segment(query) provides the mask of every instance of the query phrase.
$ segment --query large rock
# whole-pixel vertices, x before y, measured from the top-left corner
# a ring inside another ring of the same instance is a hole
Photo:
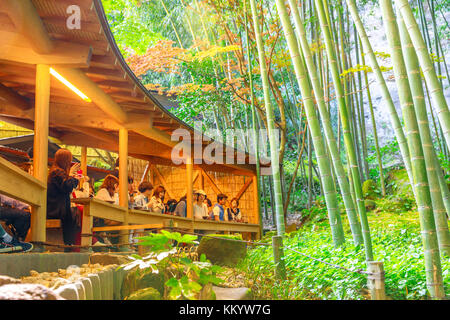
[[[366,199],[370,199],[372,200],[377,198],[378,196],[378,192],[376,183],[371,179],[365,180],[362,186],[363,197]]]
[[[0,275],[0,286],[6,285],[9,284],[17,284],[22,282],[18,279],[13,278],[6,276]]]
[[[0,287],[0,300],[65,300],[57,294],[57,293],[42,285],[36,284],[8,284]]]
[[[151,287],[157,290],[162,296],[164,293],[164,277],[162,272],[158,273],[154,273],[150,270],[139,270],[139,274],[136,271],[138,267],[136,267],[128,272],[125,276],[122,284],[121,293],[122,298],[128,297],[135,292],[139,290]]]
[[[141,289],[135,292],[126,298],[126,300],[161,300],[161,296],[160,292],[157,289],[150,287],[148,288]]]
[[[401,195],[403,196],[414,197],[409,178],[406,169],[399,169],[397,170],[391,170],[388,175],[386,181],[387,193],[393,195]]]
[[[115,265],[120,265],[128,263],[130,261],[126,256],[120,255],[101,253],[95,253],[90,256],[90,263],[93,264],[110,265],[117,264]]]
[[[297,230],[297,226],[294,222],[293,224],[287,225],[285,229],[285,232],[288,233],[295,232]]]
[[[372,200],[368,199],[367,199],[365,200],[364,201],[366,210],[370,211],[375,209],[376,207],[376,202]]]
[[[246,244],[242,242],[232,241],[226,239],[238,240],[242,240],[241,235],[219,235],[211,234],[214,238],[206,237],[202,237],[201,241],[197,249],[198,256],[200,257],[202,253],[206,255],[206,256],[213,264],[233,267],[242,259],[246,256]]]

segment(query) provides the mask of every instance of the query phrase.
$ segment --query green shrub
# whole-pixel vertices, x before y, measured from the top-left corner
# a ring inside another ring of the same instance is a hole
[[[331,267],[289,250],[285,250],[285,260],[288,277],[287,281],[279,281],[274,278],[274,265],[271,247],[258,247],[249,251],[247,258],[240,266],[248,278],[256,299],[368,299],[367,279],[365,275]],[[428,299],[426,287],[425,268],[422,242],[418,225],[402,219],[402,223],[385,225],[381,222],[371,229],[374,255],[376,261],[384,261],[386,293],[391,299]],[[366,269],[364,252],[362,248],[353,245],[351,238],[347,238],[346,245],[338,248],[333,247],[329,229],[317,229],[317,225],[305,227],[285,238],[285,245],[303,253],[330,263],[336,264],[349,269]],[[442,257],[442,269],[447,293],[450,288],[450,262],[448,258]]]
[[[379,196],[380,192],[377,188],[377,186],[373,179],[369,179],[363,182],[362,189],[363,195],[365,199],[371,199],[371,200],[375,199]]]
[[[384,198],[377,201],[377,207],[380,211],[385,212],[389,212],[398,213],[412,210],[416,205],[415,199],[409,195],[399,195],[397,196]]]

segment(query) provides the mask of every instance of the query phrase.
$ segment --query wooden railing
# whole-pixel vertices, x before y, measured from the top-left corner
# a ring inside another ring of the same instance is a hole
[[[28,204],[32,206],[39,207],[42,205],[45,200],[46,194],[46,184],[40,181],[18,167],[6,160],[0,157],[0,193]]]
[[[137,210],[128,210],[128,223],[131,225],[136,225],[136,228],[143,228],[147,225],[157,225],[162,227],[166,227],[186,230],[191,232],[195,230],[219,231],[232,232],[243,232],[255,234],[256,239],[260,237],[260,226],[256,224],[241,223],[221,221],[214,221],[193,219],[170,215],[154,213],[153,212]],[[115,205],[93,198],[78,198],[71,201],[84,206],[83,215],[82,234],[87,235],[92,234],[93,226],[93,217],[96,217],[120,222],[124,222],[124,217],[128,209]],[[81,245],[90,245],[92,240],[91,236],[83,236]],[[125,228],[129,230],[134,228]]]

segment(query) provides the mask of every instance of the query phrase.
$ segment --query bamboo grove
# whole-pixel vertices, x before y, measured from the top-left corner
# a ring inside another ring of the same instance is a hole
[[[448,223],[450,212],[450,196],[443,162],[449,161],[450,131],[450,112],[444,92],[450,88],[450,80],[445,55],[446,44],[441,38],[442,29],[450,29],[444,15],[446,2],[429,0],[382,0],[378,1],[334,0],[168,0],[148,1],[142,0],[127,14],[114,13],[112,26],[119,30],[130,19],[147,29],[145,34],[151,44],[148,50],[124,38],[118,41],[132,68],[150,90],[176,96],[182,106],[173,112],[188,123],[194,119],[202,119],[204,128],[233,129],[252,129],[255,137],[259,129],[267,129],[268,134],[265,145],[255,145],[260,149],[268,148],[274,174],[259,177],[262,199],[271,198],[271,210],[278,234],[284,235],[287,215],[296,189],[303,188],[308,207],[312,205],[316,193],[324,196],[331,231],[335,246],[343,245],[346,240],[341,220],[347,219],[351,229],[352,241],[363,248],[367,261],[376,260],[373,251],[362,186],[375,168],[382,195],[386,195],[382,148],[379,141],[376,106],[381,103],[373,99],[374,87],[380,95],[388,113],[390,130],[399,148],[399,156],[408,176],[414,193],[422,234],[428,291],[433,298],[445,297],[440,259],[450,257],[450,237]],[[369,31],[361,14],[370,6],[382,20],[382,29]],[[383,52],[374,49],[371,37],[374,33],[382,34],[387,46]],[[287,181],[282,164],[287,160],[293,163],[293,174]],[[249,150],[246,141],[236,141],[237,146],[257,155],[259,150]],[[264,215],[268,219],[268,203],[263,201]],[[163,23],[147,27],[155,19]],[[315,192],[314,178],[321,182]],[[342,201],[345,211],[342,215],[339,205]],[[370,153],[374,160],[370,166],[368,160]],[[441,29],[437,20],[445,22]],[[135,0],[120,0],[127,4]],[[298,182],[298,176],[302,177],[302,186]]]

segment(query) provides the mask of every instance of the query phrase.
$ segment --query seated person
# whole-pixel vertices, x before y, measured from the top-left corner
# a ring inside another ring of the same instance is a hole
[[[183,196],[178,203],[175,209],[174,214],[175,215],[183,217],[187,217],[187,196]],[[193,194],[192,202],[195,202],[196,196],[196,189],[195,191],[194,189]]]
[[[129,209],[133,209],[135,206],[135,198],[137,194],[137,193],[134,186],[134,178],[130,176],[128,176],[128,207]]]
[[[183,196],[177,204],[174,211],[174,215],[182,217],[186,217],[187,215],[187,211],[186,196]]]
[[[30,206],[26,204],[16,200],[0,194],[0,220],[5,221],[6,225],[10,226],[10,228],[14,235],[16,237],[21,241],[25,240],[25,239],[30,227]]]
[[[211,219],[212,211],[213,209],[211,200],[209,198],[205,198],[204,203],[206,204],[208,211],[208,215],[207,219]]]
[[[194,194],[194,202],[193,206],[194,216],[195,219],[207,219],[208,215],[208,208],[204,201],[206,197],[206,193],[202,190],[196,190]]]
[[[153,190],[153,185],[149,182],[143,181],[145,182],[140,183],[139,188],[138,186],[139,193],[134,199],[134,204],[135,208],[146,210],[151,210],[150,198]]]
[[[167,201],[166,206],[166,211],[164,211],[168,214],[173,215],[175,210],[178,203],[179,202],[175,199],[171,199]]]
[[[34,246],[30,243],[22,242],[13,237],[6,232],[0,224],[0,253],[24,252],[27,252],[32,250]]]
[[[238,199],[234,198],[230,201],[230,206],[231,207],[227,208],[228,221],[242,222],[242,217],[239,207],[238,209],[239,203]]]
[[[225,215],[225,211],[224,206],[228,197],[224,194],[220,194],[218,195],[217,196],[217,203],[214,205],[211,218],[216,221],[227,221],[227,215]]]
[[[70,197],[74,189],[78,186],[80,177],[78,173],[80,166],[79,162],[72,165],[73,155],[68,149],[60,148],[55,154],[53,163],[48,173],[47,184],[47,218],[52,219],[60,219],[63,233],[63,240],[65,245],[71,245],[75,244],[77,231],[78,233],[80,228],[79,222],[80,218],[76,213],[78,212],[71,210],[71,202]],[[63,251],[68,252],[73,250],[67,247]]]
[[[112,175],[107,175],[104,180],[102,185],[101,185],[99,190],[96,195],[95,198],[101,200],[111,203],[116,204],[118,204],[119,200],[118,196],[119,180],[118,178]]]
[[[107,175],[104,180],[104,181],[96,195],[95,198],[107,202],[114,204],[119,204],[119,200],[118,193],[119,182],[118,178],[112,175]],[[122,224],[119,222],[105,219],[96,218],[94,221],[94,227],[112,226],[116,226]],[[109,244],[109,239],[107,239],[104,233],[100,233],[98,239],[105,244]],[[118,242],[118,238],[111,238],[111,242]]]
[[[164,213],[165,209],[164,200],[165,190],[163,186],[158,186],[154,191],[150,203],[151,208],[152,206],[152,211],[158,213]]]

